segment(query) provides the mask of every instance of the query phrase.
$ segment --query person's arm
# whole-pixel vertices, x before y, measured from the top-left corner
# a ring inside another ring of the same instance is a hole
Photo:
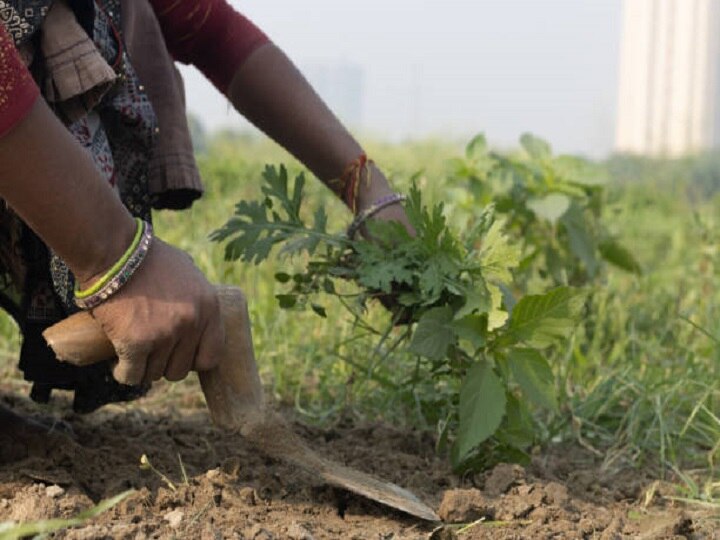
[[[364,151],[360,145],[324,103],[299,71],[282,51],[271,42],[254,50],[234,75],[228,90],[228,96],[238,111],[294,155],[325,183],[340,177],[346,167]],[[357,203],[358,209],[362,210],[384,196],[393,192],[381,171],[375,165],[370,165],[371,183],[361,182]],[[405,214],[400,206],[390,206],[380,213],[379,217],[406,222]]]
[[[362,154],[362,148],[327,107],[284,53],[270,41],[266,35],[244,16],[236,11],[224,0],[200,0],[191,3],[172,0],[150,0],[157,16],[170,52],[178,61],[195,65],[228,97],[238,111],[294,155],[325,183],[340,177],[346,167]],[[356,209],[361,210],[392,191],[386,179],[377,167],[371,166],[372,183],[361,182]],[[377,215],[382,218],[395,219],[407,223],[403,209],[393,205]]]
[[[0,197],[67,263],[83,288],[91,284],[118,260],[130,244],[135,232],[134,221],[113,190],[100,176],[86,152],[72,137],[38,94],[36,87],[28,85],[29,75],[7,33],[0,23]],[[214,291],[186,255],[157,240],[139,270],[118,293],[93,310],[118,352],[119,362],[114,374],[120,382],[133,383],[156,379],[164,375],[174,379],[184,377],[191,367],[197,350],[196,369],[207,369],[214,366],[224,338]]]

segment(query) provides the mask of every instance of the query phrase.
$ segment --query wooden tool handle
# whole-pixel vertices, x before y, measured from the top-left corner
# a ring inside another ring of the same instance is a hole
[[[217,293],[221,308],[226,335],[225,349],[217,367],[212,370],[199,373],[200,382],[214,423],[221,427],[234,430],[242,427],[250,414],[255,414],[263,408],[263,392],[254,356],[247,302],[240,288],[225,286],[216,286]],[[98,322],[85,311],[71,316],[49,328],[42,334],[59,359],[80,366],[86,366],[115,357],[115,350]]]
[[[262,388],[255,362],[246,300],[242,292],[236,288],[219,286],[217,292],[220,302],[226,334],[226,346],[219,364],[215,369],[199,373],[200,381],[213,422],[220,427],[239,432],[263,452],[275,458],[284,460],[333,485],[341,487],[426,520],[435,521],[439,520],[435,512],[407,490],[319,456],[303,439],[296,435],[283,419],[269,408],[264,409]],[[88,313],[78,313],[46,330],[43,336],[59,358],[77,365],[87,365],[114,357],[114,349],[98,323]]]

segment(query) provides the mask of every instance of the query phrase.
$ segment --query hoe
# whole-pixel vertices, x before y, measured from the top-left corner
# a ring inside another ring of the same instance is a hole
[[[213,370],[199,373],[200,382],[212,420],[220,428],[238,433],[266,455],[287,462],[323,479],[328,484],[345,489],[424,520],[440,521],[435,512],[410,492],[398,486],[320,456],[301,439],[280,416],[264,405],[262,386],[254,356],[247,303],[243,294],[238,288],[218,285],[217,290],[226,331],[226,346],[219,365]],[[59,359],[78,365],[89,365],[116,356],[113,347],[100,326],[88,313],[83,312],[72,316],[46,330],[44,337]]]

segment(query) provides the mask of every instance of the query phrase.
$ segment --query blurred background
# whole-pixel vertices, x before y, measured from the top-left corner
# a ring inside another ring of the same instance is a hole
[[[482,0],[367,0],[359,4],[327,0],[285,1],[233,0],[233,4],[266,31],[297,63],[340,118],[356,132],[369,138],[398,142],[435,136],[460,140],[483,130],[495,147],[514,147],[521,133],[529,130],[549,140],[556,150],[601,158],[617,150],[649,155],[676,156],[711,148],[718,143],[720,43],[720,2],[716,0]],[[192,68],[183,68],[188,90],[189,109],[211,131],[220,128],[251,129],[229,107],[226,101]]]
[[[641,487],[658,478],[673,484],[663,508],[676,510],[678,501],[698,502],[716,518],[720,513],[720,156],[720,0],[366,0],[362,2],[319,0],[232,0],[295,60],[330,106],[357,135],[400,193],[416,183],[426,204],[443,203],[449,230],[467,246],[492,246],[500,237],[478,239],[485,210],[492,205],[505,224],[504,234],[523,256],[502,290],[504,305],[559,287],[579,287],[588,294],[581,321],[569,342],[544,350],[543,370],[532,376],[555,407],[539,406],[514,387],[505,418],[512,430],[481,448],[475,466],[481,468],[493,459],[522,460],[530,447],[575,441],[602,461],[602,472],[643,470]],[[344,288],[324,288],[315,305],[295,301],[293,286],[306,282],[307,254],[286,258],[277,253],[259,265],[223,259],[229,243],[210,242],[207,235],[229,224],[247,223],[246,205],[261,209],[249,230],[279,231],[266,217],[267,164],[285,163],[291,181],[304,167],[242,120],[219,93],[192,68],[184,67],[193,136],[207,192],[188,212],[158,212],[153,223],[160,237],[188,252],[211,282],[241,285],[250,301],[254,341],[264,384],[275,402],[292,407],[305,421],[334,426],[349,418],[432,432],[440,451],[454,436],[464,364],[451,361],[449,370],[406,349],[404,328],[393,330],[391,316],[374,301],[361,310]],[[303,227],[326,213],[328,234],[341,234],[353,218],[323,185],[311,179],[303,187]],[[0,318],[0,389],[11,395],[28,393],[16,366],[20,334],[9,317]],[[203,401],[194,380],[156,386],[151,397],[131,407],[201,408]],[[645,513],[658,485],[636,492]],[[281,230],[303,230],[295,221]],[[604,486],[594,494],[608,500]]]

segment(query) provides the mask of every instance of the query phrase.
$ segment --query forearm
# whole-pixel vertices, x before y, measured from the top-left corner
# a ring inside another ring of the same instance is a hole
[[[88,284],[114,264],[131,242],[135,228],[132,218],[108,184],[101,179],[90,158],[48,108],[43,100],[39,98],[28,116],[11,131],[0,139],[0,196],[68,265],[82,284]]]
[[[347,166],[363,152],[360,145],[329,109],[286,55],[275,45],[269,43],[255,50],[238,70],[229,87],[228,96],[237,110],[296,157],[326,184],[331,180],[339,178]],[[391,192],[387,179],[371,164],[370,171],[373,180],[369,183],[363,182],[357,201],[359,209],[367,206],[378,198]]]
[[[238,111],[299,159],[315,174],[324,181],[338,177],[346,166],[362,152],[361,147],[332,113],[285,54],[275,45],[268,43],[254,51],[237,72],[229,87],[228,96]]]

